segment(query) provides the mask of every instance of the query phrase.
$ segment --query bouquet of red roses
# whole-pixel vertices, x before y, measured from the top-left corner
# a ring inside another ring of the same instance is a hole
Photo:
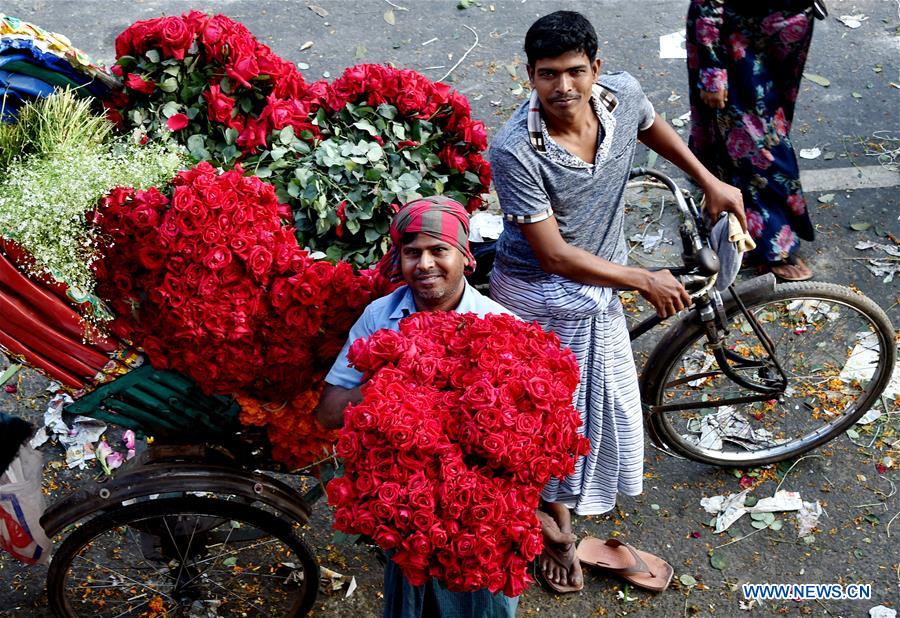
[[[206,162],[176,176],[167,191],[118,188],[102,200],[93,218],[103,242],[94,265],[99,295],[110,304],[117,317],[111,326],[115,333],[143,348],[154,368],[178,370],[195,380],[209,394],[239,394],[262,401],[289,401],[288,407],[259,405],[245,416],[255,424],[268,424],[270,436],[286,462],[297,467],[308,458],[320,458],[319,437],[332,438],[314,426],[313,407],[302,395],[318,396],[318,386],[339,352],[352,325],[369,302],[386,292],[389,284],[374,271],[355,272],[349,264],[315,261],[297,243],[292,227],[283,223],[286,207],[278,202],[272,186],[253,176],[244,176],[240,167],[220,174]],[[302,443],[306,436],[317,440],[295,453],[288,442]],[[287,416],[277,414],[285,409],[294,413]]]
[[[225,16],[192,11],[181,16],[164,17],[135,22],[118,36],[115,43],[117,62],[111,71],[123,79],[125,90],[111,94],[106,103],[111,118],[134,132],[137,139],[173,140],[184,145],[196,160],[213,160],[228,165],[247,156],[265,150],[276,136],[287,142],[309,140],[317,133],[310,114],[315,112],[325,84],[306,84],[301,74],[293,64],[282,59],[257,40],[244,25]]]
[[[321,135],[309,153],[298,152],[298,167],[279,172],[294,206],[295,225],[303,242],[336,258],[347,258],[360,265],[375,263],[387,249],[386,233],[392,216],[399,205],[420,197],[441,194],[467,205],[470,212],[478,208],[490,184],[490,167],[481,154],[488,145],[483,122],[472,120],[467,99],[444,83],[433,82],[415,71],[364,63],[349,68],[327,88],[315,122]]]
[[[542,551],[542,531],[535,515],[541,489],[550,478],[571,475],[577,456],[588,453],[588,441],[577,432],[581,420],[571,402],[580,374],[573,353],[561,349],[557,336],[508,315],[490,315],[483,319],[471,314],[419,312],[400,322],[399,331],[382,330],[351,345],[350,361],[369,378],[363,388],[364,400],[345,411],[345,421],[337,446],[337,454],[344,459],[345,474],[327,484],[329,503],[335,507],[335,529],[370,536],[383,548],[394,552],[392,558],[414,586],[424,584],[431,576],[440,579],[451,591],[502,590],[511,597],[520,594],[531,580],[525,567]]]
[[[255,39],[243,25],[224,16],[191,12],[180,16],[138,21],[116,39],[117,64],[112,71],[123,78],[125,91],[112,94],[107,103],[111,117],[133,132],[137,141],[150,139],[174,142],[186,148],[193,158],[230,166],[239,160],[245,168],[274,185],[279,200],[290,205],[300,245],[325,252],[331,260],[349,259],[357,266],[373,265],[386,252],[389,220],[398,205],[419,197],[444,194],[476,210],[490,185],[490,167],[481,154],[488,146],[483,122],[473,120],[466,97],[413,71],[377,65],[358,65],[350,68],[330,86],[323,82],[307,84],[298,70]]]

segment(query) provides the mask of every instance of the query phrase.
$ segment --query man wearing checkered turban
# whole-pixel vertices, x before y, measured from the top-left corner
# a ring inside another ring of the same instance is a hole
[[[343,424],[343,412],[349,403],[358,403],[362,398],[360,390],[364,375],[348,365],[347,353],[351,344],[358,339],[367,338],[380,329],[397,330],[401,319],[419,311],[453,311],[479,315],[510,313],[504,308],[467,284],[464,274],[474,272],[475,262],[468,244],[468,214],[461,204],[440,195],[408,202],[394,217],[390,229],[393,246],[379,265],[382,273],[393,281],[403,280],[407,284],[370,304],[351,330],[346,344],[325,380],[326,385],[316,412],[320,423],[327,428],[340,428]],[[391,618],[427,618],[431,616],[461,616],[511,618],[515,615],[518,599],[484,589],[466,593],[450,592],[433,579],[422,586],[414,586],[404,577],[394,560],[388,560],[385,569],[384,598],[385,605],[384,616]]]
[[[469,231],[469,215],[461,204],[444,196],[433,196],[408,202],[393,218],[389,232],[393,245],[379,266],[384,276],[395,283],[403,278],[401,270],[401,253],[404,237],[421,233],[455,247],[466,258],[465,274],[471,274],[475,267],[475,259],[470,250],[468,239]]]

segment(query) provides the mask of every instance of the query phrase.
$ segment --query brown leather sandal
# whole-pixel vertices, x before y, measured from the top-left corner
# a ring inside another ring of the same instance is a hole
[[[672,566],[664,560],[652,554],[634,548],[615,539],[602,540],[595,538],[587,537],[580,542],[576,550],[576,557],[582,564],[602,570],[620,577],[635,586],[656,592],[661,592],[669,586],[674,573]]]

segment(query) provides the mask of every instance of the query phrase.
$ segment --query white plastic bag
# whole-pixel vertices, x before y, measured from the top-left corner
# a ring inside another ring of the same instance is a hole
[[[45,564],[49,561],[51,544],[39,522],[44,509],[44,499],[41,489],[42,459],[39,453],[26,444],[21,447],[16,458],[0,478],[0,549],[7,551],[15,558],[27,564]]]

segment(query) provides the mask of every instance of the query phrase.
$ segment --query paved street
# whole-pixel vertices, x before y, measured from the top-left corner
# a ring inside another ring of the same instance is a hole
[[[659,596],[623,587],[620,581],[588,571],[583,592],[558,598],[533,585],[520,600],[519,616],[866,616],[873,605],[900,607],[900,493],[900,410],[889,402],[886,415],[871,425],[859,427],[855,440],[845,435],[801,461],[788,474],[780,488],[800,492],[804,501],[820,501],[826,511],[810,544],[798,538],[794,514],[782,514],[783,528],[757,531],[746,516],[724,534],[715,535],[700,501],[704,497],[741,491],[742,476],[757,498],[771,496],[787,468],[728,471],[671,457],[647,446],[644,495],[625,499],[616,511],[597,517],[576,518],[576,533],[604,537],[612,535],[666,558],[675,568],[673,587]],[[307,81],[338,77],[345,67],[361,62],[384,63],[415,69],[432,79],[443,78],[470,98],[474,116],[484,121],[493,135],[528,93],[522,43],[526,29],[539,16],[563,7],[583,12],[597,26],[604,70],[626,70],[637,76],[657,110],[671,121],[688,112],[685,60],[660,58],[659,36],[682,31],[688,0],[586,0],[550,2],[535,0],[480,0],[461,10],[455,0],[244,0],[194,1],[3,0],[0,11],[64,34],[96,59],[112,63],[114,37],[133,21],[195,9],[224,13],[241,22],[283,57],[300,64]],[[886,283],[867,268],[874,252],[854,248],[862,240],[896,244],[900,238],[900,172],[900,3],[896,0],[827,0],[832,17],[817,23],[806,72],[826,78],[830,85],[803,80],[792,134],[796,149],[820,149],[819,157],[799,161],[818,241],[805,247],[805,257],[819,279],[856,287],[886,310],[895,325],[900,324],[900,290],[897,279]],[[380,616],[381,569],[368,550],[330,544],[330,512],[320,501],[307,534],[324,566],[357,579],[358,588],[346,599],[344,590],[320,597],[314,616]],[[769,601],[742,607],[741,583],[871,583],[870,601]],[[22,567],[0,554],[0,617],[42,617],[48,614],[42,586],[46,569]],[[46,380],[24,370],[15,393],[0,392],[0,409],[39,422],[46,403]],[[96,475],[95,468],[79,473],[56,470],[63,449],[49,444],[42,448],[53,493]],[[850,28],[835,17],[864,14],[860,28]],[[713,548],[725,561],[713,568],[708,555]],[[886,456],[898,463],[880,472],[877,466]],[[648,154],[641,148],[635,163],[644,164]],[[689,121],[678,130],[686,137]]]

